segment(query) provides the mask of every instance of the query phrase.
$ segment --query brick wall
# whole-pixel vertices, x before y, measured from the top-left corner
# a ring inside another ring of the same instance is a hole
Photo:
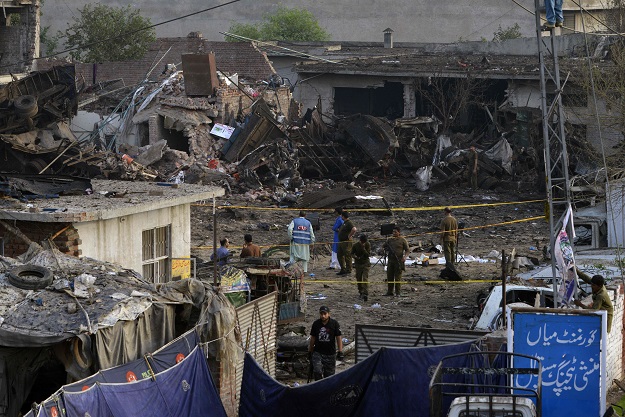
[[[7,16],[13,14],[18,14],[20,19],[19,23],[12,26],[8,26],[8,19],[4,19],[4,13],[0,19],[0,74],[19,73],[26,73],[30,71],[32,67],[34,58],[39,55],[39,22],[38,5],[25,5],[17,7],[6,7],[2,9]]]
[[[214,52],[218,71],[238,74],[240,79],[245,79],[249,81],[264,80],[268,79],[275,71],[264,53],[260,51],[250,43],[242,42],[216,42],[208,41],[200,37],[188,37],[184,38],[160,38],[152,44],[144,57],[133,61],[108,62],[88,64],[76,64],[76,74],[79,79],[84,79],[87,85],[118,79],[122,79],[127,87],[143,81],[146,77],[153,82],[158,80],[166,65],[172,63],[178,65],[177,69],[182,70],[181,59],[182,54],[191,54]],[[55,65],[60,65],[59,60],[50,59],[37,62],[37,70],[43,70],[48,69]]]
[[[46,240],[60,232],[52,241],[62,253],[74,256],[80,256],[82,252],[80,248],[81,240],[76,229],[70,223],[50,223],[34,222],[16,221],[13,226],[17,228],[34,242],[39,243]],[[5,229],[0,227],[0,237],[4,239],[4,252],[5,256],[14,258],[26,252],[29,246],[26,243],[9,233]]]

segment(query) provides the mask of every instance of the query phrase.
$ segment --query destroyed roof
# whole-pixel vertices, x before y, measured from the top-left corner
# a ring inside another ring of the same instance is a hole
[[[339,64],[322,62],[303,62],[295,65],[295,71],[299,73],[305,73],[357,75],[372,75],[401,77],[432,76],[464,77],[470,73],[472,77],[495,79],[540,79],[538,57],[534,56],[491,55],[460,55],[438,54],[414,54],[406,53],[380,57],[360,58],[355,58],[344,60]],[[571,69],[576,69],[584,65],[584,61],[576,58],[560,58],[560,69],[565,72]]]
[[[302,60],[314,59],[314,57],[335,61],[356,57],[378,57],[409,54],[420,55],[445,55],[512,56],[537,56],[536,39],[532,37],[512,39],[497,42],[467,41],[448,43],[432,43],[394,42],[392,48],[385,48],[383,42],[349,42],[343,41],[309,42],[278,41],[270,42],[257,42],[258,48],[272,58],[290,56]],[[572,57],[579,56],[580,50],[584,49],[586,40],[582,34],[568,34],[556,37],[558,55]],[[590,41],[594,43],[600,41],[600,36],[588,34]]]
[[[23,202],[17,199],[0,198],[0,219],[45,222],[81,222],[114,218],[143,212],[158,209],[210,199],[224,195],[224,190],[218,187],[189,184],[180,184],[122,181],[103,180],[92,180],[92,194],[59,196],[58,198],[49,198],[29,199]],[[23,183],[22,188],[27,188]],[[43,194],[40,190],[37,194]]]
[[[50,345],[81,333],[94,333],[99,329],[112,326],[119,320],[134,320],[154,303],[169,304],[192,304],[205,290],[201,281],[189,280],[169,283],[158,288],[140,278],[134,271],[125,269],[118,265],[85,258],[77,258],[63,254],[55,249],[46,250],[34,242],[20,260],[0,256],[0,346],[35,346]],[[28,265],[24,271],[46,271],[54,276],[51,284],[41,289],[24,289],[15,285],[16,267]]]
[[[123,79],[124,85],[129,86],[143,81],[156,63],[160,62],[149,76],[149,80],[156,81],[167,64],[177,64],[181,70],[182,54],[205,54],[214,51],[217,69],[226,73],[237,73],[239,77],[251,80],[265,80],[275,74],[275,70],[265,55],[249,42],[239,42],[209,41],[200,37],[181,37],[179,38],[159,38],[153,43],[144,57],[138,60],[117,62],[89,63],[76,63],[76,76],[85,80],[87,85],[119,79]],[[40,71],[58,64],[58,60],[37,60],[37,67]],[[98,71],[93,71],[96,66]]]

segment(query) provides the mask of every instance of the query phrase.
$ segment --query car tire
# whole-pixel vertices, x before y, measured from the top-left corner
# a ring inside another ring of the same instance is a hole
[[[15,113],[22,117],[26,118],[30,118],[35,116],[38,112],[37,100],[35,96],[29,95],[24,95],[16,98],[13,104],[15,109]]]
[[[47,268],[35,265],[23,265],[12,268],[8,275],[8,281],[14,286],[22,289],[33,290],[43,289],[52,283],[53,279],[53,273]]]

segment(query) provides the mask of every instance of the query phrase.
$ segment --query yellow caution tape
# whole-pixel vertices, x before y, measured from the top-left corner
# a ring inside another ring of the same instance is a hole
[[[533,217],[508,221],[504,222],[494,223],[483,225],[469,227],[461,229],[457,229],[457,231],[465,231],[481,229],[490,227],[501,226],[543,219],[545,218],[542,216],[537,216]],[[434,231],[432,232],[426,232],[415,234],[403,235],[404,238],[410,238],[431,235],[440,235],[441,231]],[[289,248],[290,244],[272,244],[268,245],[258,245],[262,248],[269,248],[273,247],[278,248]],[[197,246],[191,248],[193,249],[203,250],[214,249],[212,245],[208,246]],[[368,241],[386,240],[386,237],[381,237],[379,238],[369,238]],[[315,242],[315,245],[333,244],[335,242],[331,241],[332,242]],[[242,246],[229,246],[232,248],[242,248]]]
[[[493,207],[507,205],[537,203],[547,201],[544,199],[538,199],[536,200],[531,200],[511,202],[485,203],[461,205],[441,206],[415,207],[402,207],[380,208],[349,208],[349,212],[376,212],[399,211],[441,211],[447,207],[454,209],[480,207]],[[215,207],[219,209],[241,209],[267,211],[294,211],[292,212],[305,211],[310,212],[317,211],[322,212],[335,210],[328,208],[319,209],[305,208],[291,208],[269,207],[239,206],[232,205],[228,206],[222,206]],[[202,203],[193,203],[192,206],[201,206],[212,207],[212,204]]]

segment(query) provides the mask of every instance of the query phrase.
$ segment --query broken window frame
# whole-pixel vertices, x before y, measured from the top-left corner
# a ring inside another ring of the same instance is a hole
[[[171,281],[171,224],[150,229],[142,230],[142,268],[143,278],[154,283],[163,283]]]

